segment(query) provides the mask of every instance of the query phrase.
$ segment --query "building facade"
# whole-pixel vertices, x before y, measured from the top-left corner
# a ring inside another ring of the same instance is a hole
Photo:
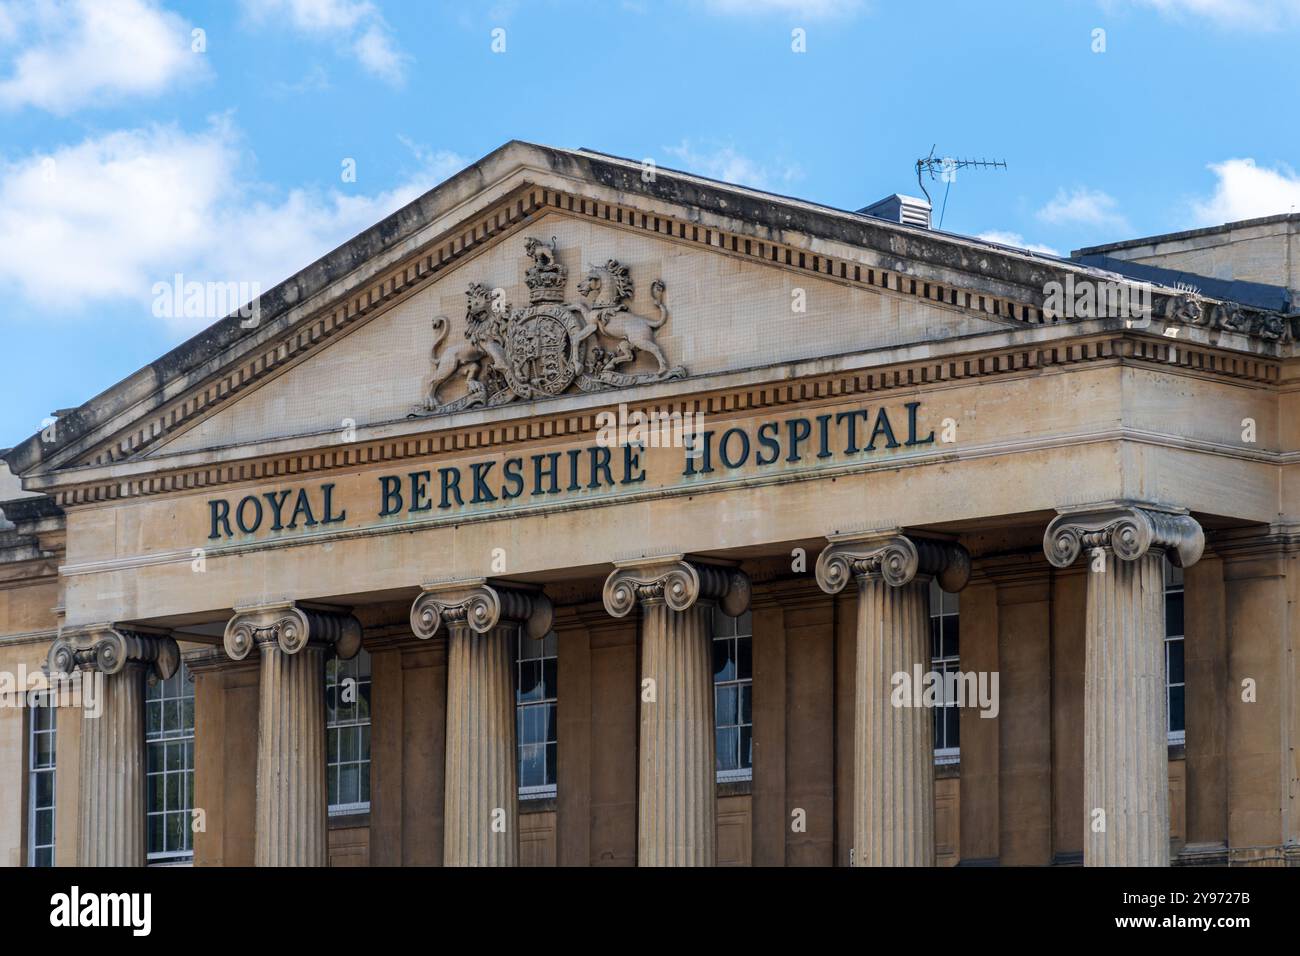
[[[1294,652],[1300,437],[1293,420],[1297,216],[1097,248],[1064,260],[780,197],[596,154],[510,143],[139,372],[9,450],[0,537],[0,663],[11,705],[0,711],[0,858],[12,865],[571,865],[1294,864],[1300,861],[1300,709]]]

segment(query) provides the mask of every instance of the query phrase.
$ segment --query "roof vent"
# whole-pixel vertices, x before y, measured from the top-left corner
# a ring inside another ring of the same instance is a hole
[[[924,199],[898,194],[894,194],[857,211],[860,214],[923,228],[931,228],[931,204]]]

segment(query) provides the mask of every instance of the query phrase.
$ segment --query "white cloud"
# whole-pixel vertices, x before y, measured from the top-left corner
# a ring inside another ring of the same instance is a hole
[[[1300,20],[1300,0],[1137,0],[1141,5],[1153,8],[1164,14],[1178,18],[1201,17],[1227,27],[1258,30],[1276,30]]]
[[[0,62],[8,59],[0,85],[0,108],[15,109],[30,105],[62,116],[80,108],[104,104],[123,97],[158,95],[176,84],[203,75],[207,70],[204,55],[191,52],[191,27],[180,17],[157,7],[151,0],[66,0],[33,6],[0,5],[0,47],[14,47],[7,57],[0,48]]]
[[[269,19],[283,20],[301,34],[321,39],[329,39],[348,48],[365,70],[392,85],[401,86],[410,57],[397,47],[389,27],[378,8],[368,0],[243,0],[243,6],[255,23],[263,23]]]
[[[1020,234],[1014,232],[994,230],[978,234],[975,238],[986,241],[1059,257],[1061,252],[1049,246],[1027,242]]]
[[[677,165],[685,172],[755,189],[768,190],[789,184],[801,178],[803,172],[797,165],[788,164],[778,169],[771,168],[739,153],[731,145],[708,150],[699,150],[684,139],[680,145],[673,147],[664,147],[664,152],[675,158],[675,162],[662,165]]]
[[[1292,212],[1300,208],[1300,177],[1286,166],[1272,169],[1258,167],[1253,159],[1241,158],[1208,165],[1217,178],[1214,194],[1207,199],[1193,202],[1193,214],[1199,226],[1219,225],[1230,222]]]
[[[733,15],[763,15],[778,14],[811,20],[846,16],[856,13],[863,5],[862,0],[708,0],[707,6],[718,13]]]
[[[1127,231],[1129,227],[1127,220],[1118,210],[1118,204],[1115,199],[1104,192],[1080,187],[1068,192],[1064,189],[1059,190],[1054,198],[1038,211],[1037,216],[1043,221],[1056,225],[1078,225]]]
[[[467,163],[450,152],[418,152],[419,169],[394,189],[371,194],[354,194],[337,189],[294,189],[279,193],[251,181],[240,136],[227,119],[219,118],[198,134],[164,126],[115,132],[49,154],[0,163],[0,285],[55,314],[96,304],[134,301],[149,309],[153,284],[181,272],[187,280],[258,284],[264,291],[396,210]],[[175,319],[179,331],[192,332],[218,317]]]

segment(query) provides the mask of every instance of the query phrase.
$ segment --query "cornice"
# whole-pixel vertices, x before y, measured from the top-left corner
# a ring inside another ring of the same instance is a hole
[[[1277,362],[1222,353],[1208,346],[1143,339],[1130,332],[1101,330],[1080,338],[1059,337],[1067,329],[1041,329],[1039,341],[1016,341],[1014,335],[1000,337],[1000,346],[972,354],[955,340],[926,347],[883,350],[896,361],[878,366],[864,365],[862,355],[845,357],[857,364],[826,371],[827,359],[769,368],[762,380],[739,372],[708,379],[713,389],[681,395],[670,394],[677,383],[665,383],[617,393],[633,410],[724,415],[779,409],[797,411],[800,407],[859,396],[893,400],[978,379],[1031,374],[1046,369],[1101,363],[1161,368],[1178,374],[1234,380],[1244,384],[1269,386],[1276,381]],[[256,455],[244,458],[192,451],[175,463],[160,458],[50,474],[46,490],[63,508],[139,497],[192,492],[227,485],[290,479],[388,463],[557,439],[579,440],[599,431],[598,414],[608,409],[608,393],[572,397],[562,412],[502,422],[479,410],[451,417],[456,423],[433,433],[428,428],[439,419],[419,418],[392,424],[383,437],[323,447],[290,447],[278,453],[260,454],[261,446],[243,450]],[[1279,464],[1282,454],[1118,427],[1059,436],[963,446],[962,457],[1002,454],[1069,443],[1123,439]],[[547,401],[523,409],[546,409]],[[655,397],[636,400],[648,390]]]
[[[907,227],[665,172],[656,185],[634,186],[627,161],[511,143],[261,298],[268,320],[254,330],[240,330],[234,314],[59,423],[66,431],[48,450],[35,435],[8,456],[23,475],[70,465],[102,465],[140,456],[208,414],[300,362],[330,342],[365,323],[543,215],[556,212],[785,269],[981,317],[1012,329],[1052,325],[1042,308],[1042,283],[1069,274],[1126,284],[1128,280],[1073,263],[1035,258],[956,237]],[[1156,293],[1156,312],[1170,323],[1209,333],[1226,347],[1243,349],[1242,362],[1270,360],[1252,352],[1280,352],[1278,344],[1247,333],[1259,323],[1209,301],[1189,311],[1186,298],[1171,291]],[[728,194],[747,200],[727,206]]]

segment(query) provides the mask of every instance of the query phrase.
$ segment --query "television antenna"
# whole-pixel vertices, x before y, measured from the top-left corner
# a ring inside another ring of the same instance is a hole
[[[927,157],[918,159],[915,165],[918,184],[928,201],[933,205],[932,198],[924,185],[923,174],[928,174],[931,181],[936,180],[936,172],[946,184],[938,229],[942,226],[949,191],[958,169],[969,168],[1007,169],[1007,163],[1001,160],[971,159],[959,159],[951,157],[937,157],[935,153],[936,143]]]

